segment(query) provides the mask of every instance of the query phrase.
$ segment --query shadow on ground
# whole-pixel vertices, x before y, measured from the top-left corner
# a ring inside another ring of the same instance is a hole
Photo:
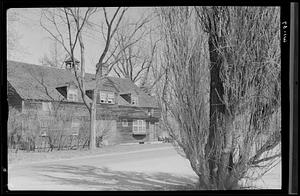
[[[154,191],[167,190],[193,190],[195,185],[194,181],[187,177],[178,176],[163,172],[147,174],[146,173],[126,171],[114,171],[108,168],[104,167],[98,168],[98,167],[83,165],[79,167],[70,166],[64,165],[52,165],[45,167],[35,167],[36,170],[39,170],[39,173],[57,184],[66,185],[72,185],[78,187],[82,187],[82,189],[91,190],[150,190]]]

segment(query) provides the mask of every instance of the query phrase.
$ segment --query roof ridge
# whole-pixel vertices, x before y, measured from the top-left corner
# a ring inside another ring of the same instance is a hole
[[[40,68],[56,69],[68,71],[68,70],[63,68],[57,67],[48,66],[44,65],[36,64],[24,62],[13,60],[7,60],[7,65],[8,63],[9,62],[21,64],[25,64],[39,67]],[[104,77],[118,79],[122,80],[126,80],[131,81],[129,78],[124,78],[113,76],[106,76]],[[95,74],[93,73],[86,72],[85,74],[92,75],[90,76],[95,76]]]
[[[49,66],[37,64],[30,63],[18,61],[12,60],[7,60],[7,65],[8,65],[10,61],[12,63],[25,64],[38,67],[41,68],[50,69],[63,70],[67,72],[69,72],[68,70],[60,67]],[[94,76],[95,74],[87,72],[85,74],[91,75]]]
[[[59,92],[54,90],[60,84],[64,84],[66,81],[71,82],[71,81],[75,82],[76,78],[71,72],[65,69],[59,68],[20,62],[20,61],[7,60],[7,71],[8,76],[7,79],[16,90],[20,96],[24,98],[31,99],[43,99],[47,100],[48,98],[47,92],[44,92],[46,88],[51,96],[56,98],[60,95]],[[126,92],[136,92],[141,98],[141,107],[155,107],[151,96],[147,94],[138,86],[128,78],[122,78],[111,76],[106,76],[107,80],[113,85],[111,87],[116,89],[117,91]],[[90,79],[96,74],[86,73],[85,81],[91,85],[95,81]],[[32,76],[31,71],[36,77],[36,78]]]

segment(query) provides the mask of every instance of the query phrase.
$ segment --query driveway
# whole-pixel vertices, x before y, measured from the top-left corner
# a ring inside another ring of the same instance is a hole
[[[139,150],[140,145],[136,145],[136,150],[125,152],[104,154],[87,156],[61,160],[54,160],[32,163],[13,165],[8,169],[8,185],[10,190],[103,190],[186,190],[193,189],[194,184],[197,182],[197,177],[191,168],[188,161],[177,153],[171,145],[167,144],[159,147],[143,149]],[[263,185],[266,188],[280,188],[281,181],[279,173],[281,165],[279,165],[264,177],[266,184]],[[260,181],[258,184],[262,185]]]
[[[96,155],[85,157],[74,158],[66,160],[52,161],[16,165],[9,168],[8,184],[10,190],[174,190],[189,189],[197,181],[197,177],[192,170],[188,161],[176,152],[171,145],[165,145],[165,147],[149,149],[138,150],[139,145],[137,145],[137,150],[131,152],[113,153],[101,155]]]

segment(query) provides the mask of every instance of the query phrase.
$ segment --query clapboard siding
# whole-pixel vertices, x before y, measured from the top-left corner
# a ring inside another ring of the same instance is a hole
[[[147,135],[133,135],[132,120],[128,120],[128,125],[127,127],[123,127],[122,125],[122,121],[118,121],[117,124],[117,130],[118,130],[117,134],[117,139],[118,143],[128,143],[144,141],[148,141],[149,139],[149,134],[147,129],[146,134]]]
[[[116,136],[117,134],[117,127],[116,120],[97,120],[97,124],[96,133],[97,136],[101,135],[103,132],[104,138],[103,136],[103,140],[106,145],[110,145],[118,143]]]
[[[147,142],[148,141],[154,141],[152,132],[152,138],[150,138],[150,131],[154,131],[153,128],[150,128],[149,123],[159,122],[159,118],[154,117],[156,109],[152,114],[152,116],[149,116],[149,108],[127,107],[120,107],[114,104],[97,104],[97,134],[98,136],[105,127],[106,127],[105,122],[112,122],[111,124],[110,131],[104,136],[105,144],[110,145],[124,143],[137,143],[141,141]],[[87,108],[82,104],[75,103],[69,102],[47,102],[52,104],[52,110],[57,110],[61,113],[59,115],[65,118],[63,124],[56,124],[57,129],[63,130],[63,135],[71,135],[74,131],[71,126],[72,126],[72,121],[77,120],[75,121],[79,122],[81,127],[84,126],[80,131],[89,130],[89,114]],[[49,121],[50,125],[56,117],[51,116],[51,112],[47,111],[43,111],[42,103],[46,101],[36,100],[24,100],[23,107],[23,113],[30,113],[32,116],[30,123],[35,124],[41,129],[41,125],[43,121]],[[146,121],[146,135],[134,135],[131,121],[141,119]],[[128,126],[123,128],[122,122],[123,118],[128,121]]]

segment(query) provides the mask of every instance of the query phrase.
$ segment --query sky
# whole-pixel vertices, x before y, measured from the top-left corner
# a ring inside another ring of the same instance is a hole
[[[40,24],[41,10],[40,8],[15,8],[7,10],[7,14],[8,18],[17,13],[17,20],[9,21],[7,23],[8,28],[12,29],[17,34],[18,38],[18,47],[13,51],[12,56],[7,60],[13,60],[28,63],[40,65],[41,64],[40,60],[45,54],[49,54],[49,52],[53,46],[53,42],[50,38],[50,34],[43,29]],[[103,41],[101,33],[102,32],[96,31],[99,30],[102,23],[104,22],[103,17],[103,12],[99,12],[91,17],[92,22],[97,25],[93,31],[88,31],[84,37],[85,42],[86,60],[86,72],[93,73],[95,70],[95,65],[98,60],[103,49]],[[124,20],[128,20],[133,21],[137,19],[151,9],[144,7],[131,7],[127,12],[125,16]],[[108,15],[110,16],[115,8],[108,8]]]

